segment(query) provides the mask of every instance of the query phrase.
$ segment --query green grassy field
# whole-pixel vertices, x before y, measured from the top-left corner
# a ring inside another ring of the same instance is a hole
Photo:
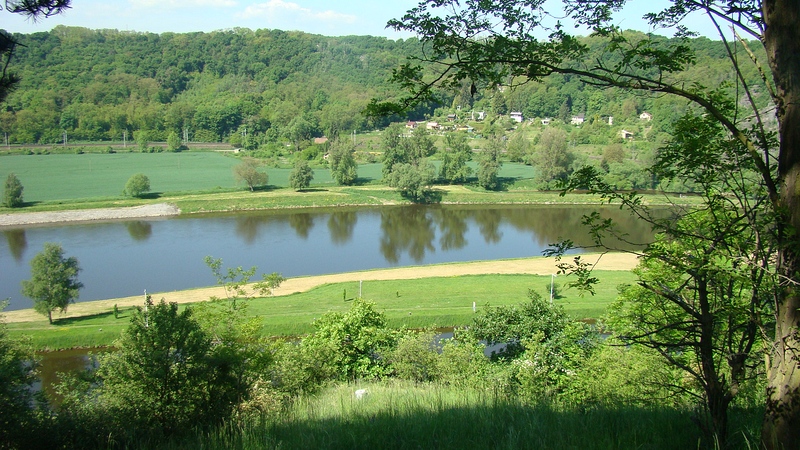
[[[417,328],[435,326],[440,327],[461,326],[469,324],[473,315],[472,304],[476,303],[477,308],[521,303],[526,301],[529,288],[548,298],[550,276],[514,275],[476,275],[472,276],[427,278],[413,280],[371,281],[362,284],[362,297],[376,303],[377,309],[385,314],[391,326]],[[327,312],[348,310],[359,289],[358,281],[324,285],[306,292],[284,296],[253,299],[249,303],[247,314],[260,317],[263,321],[263,333],[269,336],[306,334],[313,331],[312,321]],[[130,317],[131,308],[124,308],[117,319],[110,310],[96,315],[58,320],[51,326],[43,316],[41,321],[7,324],[11,335],[30,337],[34,346],[39,349],[56,349],[76,347],[92,347],[110,345],[127,325]],[[594,296],[588,295],[581,297],[577,291],[562,288],[563,297],[555,300],[575,319],[598,318],[603,315],[608,304],[616,297],[618,284],[634,282],[634,276],[628,271],[598,271],[597,275],[601,281]]]
[[[267,420],[253,419],[238,427],[220,427],[209,432],[185,436],[162,445],[143,444],[140,448],[179,449],[391,449],[649,449],[676,449],[715,448],[714,444],[702,441],[698,427],[692,421],[693,413],[689,408],[651,407],[602,407],[592,408],[537,405],[484,390],[393,381],[382,383],[364,383],[332,386],[316,396],[303,396],[286,410]],[[757,448],[761,410],[737,410],[731,417],[731,448]],[[369,394],[360,399],[354,397],[355,389],[367,389]]]
[[[240,190],[245,188],[234,179],[232,168],[240,162],[238,158],[214,152],[183,152],[175,153],[58,154],[44,155],[12,155],[0,157],[0,178],[4,179],[10,173],[15,173],[24,186],[24,200],[28,203],[121,198],[121,193],[128,178],[135,173],[144,173],[150,180],[152,193],[165,194]],[[510,179],[519,180],[532,178],[534,171],[532,167],[514,163],[505,163],[500,176]],[[269,186],[276,188],[285,188],[289,186],[290,168],[268,168]],[[380,163],[359,165],[359,179],[365,183],[378,182],[382,177]],[[329,187],[334,185],[329,170],[317,167],[311,187]]]

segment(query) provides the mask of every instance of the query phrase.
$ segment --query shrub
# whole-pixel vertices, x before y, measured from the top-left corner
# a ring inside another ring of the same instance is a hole
[[[143,174],[139,173],[130,177],[127,182],[124,189],[123,194],[128,196],[135,197],[142,197],[146,193],[150,191],[150,182],[148,177]]]
[[[4,190],[3,203],[6,207],[12,208],[21,206],[23,203],[23,198],[22,194],[24,189],[21,183],[14,173],[9,173],[5,182]]]

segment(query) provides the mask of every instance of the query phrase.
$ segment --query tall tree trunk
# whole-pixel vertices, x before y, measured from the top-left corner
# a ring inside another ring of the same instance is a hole
[[[701,360],[703,383],[707,400],[708,413],[710,417],[710,424],[702,425],[708,438],[712,440],[719,448],[723,449],[727,448],[728,408],[732,397],[724,379],[721,379],[715,359],[714,338],[715,323],[709,300],[708,281],[703,277],[697,276],[697,297],[700,308],[700,315],[699,322],[700,330],[699,353]]]
[[[800,340],[797,335],[800,322],[800,286],[794,285],[800,278],[800,247],[797,233],[800,229],[800,4],[797,0],[763,0],[763,10],[766,27],[763,39],[776,87],[780,144],[779,165],[778,170],[780,185],[779,205],[781,210],[779,229],[781,244],[779,259],[779,271],[786,281],[775,306],[776,324],[768,368],[768,396],[762,434],[763,445],[771,449],[800,449]]]

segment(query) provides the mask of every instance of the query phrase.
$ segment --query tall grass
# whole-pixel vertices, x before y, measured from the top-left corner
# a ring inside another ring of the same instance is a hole
[[[500,397],[491,392],[432,385],[417,385],[395,382],[385,384],[339,385],[313,397],[302,397],[281,416],[265,420],[250,420],[236,426],[223,427],[166,444],[165,449],[433,449],[677,449],[707,448],[692,420],[692,411],[667,408],[641,408],[625,407],[592,409],[529,405],[514,399]],[[747,442],[756,442],[750,430],[757,430],[758,415],[751,413],[735,423],[739,430],[733,440],[736,448],[747,448]],[[354,389],[366,388],[370,393],[359,400],[354,395]]]

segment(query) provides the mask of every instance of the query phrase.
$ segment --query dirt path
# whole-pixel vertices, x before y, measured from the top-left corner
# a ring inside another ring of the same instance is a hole
[[[356,281],[397,280],[487,274],[524,274],[549,275],[557,272],[554,258],[535,257],[531,258],[472,262],[396,268],[294,278],[288,279],[273,293],[277,296],[287,295],[297,292],[304,292],[321,285],[333,283]],[[131,297],[77,303],[70,306],[67,313],[58,317],[76,317],[112,311],[114,303],[121,307],[143,304],[143,295]],[[225,293],[221,286],[160,293],[151,293],[154,300],[164,299],[168,302],[185,303],[203,301],[213,296],[224,297]],[[594,255],[583,256],[589,262],[596,262],[596,270],[629,270],[635,267],[637,260],[635,255],[623,253],[610,253],[602,256]],[[43,316],[30,309],[5,312],[6,322],[27,322],[43,320]]]
[[[0,228],[5,227],[35,225],[53,223],[82,222],[106,220],[135,219],[174,216],[180,214],[180,210],[175,206],[167,203],[161,203],[134,207],[109,208],[43,212],[35,212],[8,214],[0,214]]]

